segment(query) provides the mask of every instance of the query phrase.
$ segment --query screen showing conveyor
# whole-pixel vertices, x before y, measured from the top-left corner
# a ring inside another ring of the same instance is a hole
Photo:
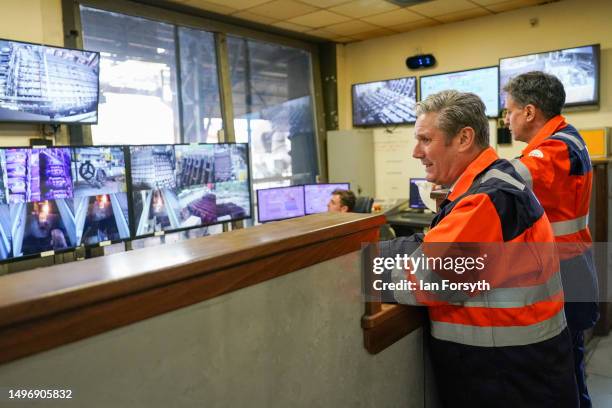
[[[70,123],[95,124],[97,120],[99,89],[99,69],[100,57],[99,53],[6,40],[0,40],[0,122]]]
[[[139,237],[153,234],[159,231],[171,231],[199,227],[227,221],[241,220],[251,216],[248,151],[247,144],[186,144],[182,145],[130,146],[130,162],[135,231],[134,236]]]
[[[416,97],[416,77],[408,77],[404,78],[357,84],[353,85],[352,90],[353,126],[384,126],[401,124],[414,123],[416,119],[415,113]]]

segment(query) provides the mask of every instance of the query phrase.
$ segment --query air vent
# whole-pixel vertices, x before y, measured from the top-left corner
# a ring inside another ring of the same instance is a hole
[[[388,0],[386,1],[392,3],[401,7],[407,7],[416,5],[429,2],[433,0]]]

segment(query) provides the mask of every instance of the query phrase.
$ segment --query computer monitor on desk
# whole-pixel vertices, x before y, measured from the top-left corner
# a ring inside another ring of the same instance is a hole
[[[412,209],[417,210],[421,212],[427,208],[422,199],[419,192],[418,184],[426,182],[426,178],[410,178],[409,183],[410,188],[409,193],[409,207]]]
[[[310,184],[304,185],[305,203],[305,211],[306,215],[314,214],[328,211],[327,210],[327,205],[329,202],[333,192],[338,189],[343,190],[350,190],[350,183],[330,183],[328,184]]]

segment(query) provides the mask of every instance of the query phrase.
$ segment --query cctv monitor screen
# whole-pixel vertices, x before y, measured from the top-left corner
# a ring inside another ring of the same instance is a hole
[[[88,246],[109,241],[113,242],[128,239],[130,235],[128,202],[124,148],[117,146],[112,147],[72,147],[72,174],[74,189],[75,224],[77,243]]]
[[[9,204],[59,199],[69,199],[73,197],[73,188],[70,167],[70,148],[45,148],[41,149],[25,148],[10,148],[5,150],[6,169]]]
[[[304,186],[305,196],[305,213],[308,215],[327,211],[327,205],[332,197],[332,192],[338,189],[345,190],[350,190],[350,183],[331,183],[329,184],[310,184]]]
[[[60,124],[65,123],[96,124],[97,120],[99,85],[99,68],[100,58],[99,53],[6,40],[0,40],[0,122],[27,122]]]
[[[1,151],[2,181],[0,211],[0,258],[5,259],[39,254],[49,251],[61,251],[78,246],[74,221],[73,185],[70,167],[70,148],[48,148],[44,149],[22,148],[8,148]]]
[[[275,188],[257,190],[258,220],[262,223],[272,221],[304,216],[305,215],[304,200],[304,186],[294,186]]]
[[[600,46],[597,44],[585,46],[514,57],[500,59],[499,65],[500,73],[499,93],[500,101],[500,107],[504,109],[506,92],[502,89],[511,79],[518,75],[532,71],[541,71],[554,75],[563,83],[566,95],[565,107],[596,105],[599,103],[599,66]]]
[[[420,209],[422,210],[427,208],[422,199],[418,188],[419,184],[427,182],[425,178],[410,178],[409,205],[409,207],[413,209]]]
[[[499,112],[498,101],[498,66],[481,68],[420,77],[420,97],[422,101],[430,95],[445,90],[456,90],[462,92],[470,92],[474,93],[480,97],[484,103],[486,108],[486,115],[491,118],[497,117]]]
[[[407,77],[404,78],[358,84],[354,84],[352,88],[353,116],[353,126],[385,126],[412,123],[416,120],[415,112],[416,98],[416,77]]]
[[[251,217],[248,148],[246,144],[192,144],[180,145],[130,146],[130,161],[135,229],[135,237],[141,237],[160,231],[169,231],[199,227],[227,221],[234,221]]]

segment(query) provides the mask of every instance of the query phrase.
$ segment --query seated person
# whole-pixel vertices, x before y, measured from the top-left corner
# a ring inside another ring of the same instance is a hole
[[[337,189],[332,192],[332,196],[327,206],[328,208],[328,212],[352,212],[355,206],[356,201],[356,197],[354,193],[350,190]]]

